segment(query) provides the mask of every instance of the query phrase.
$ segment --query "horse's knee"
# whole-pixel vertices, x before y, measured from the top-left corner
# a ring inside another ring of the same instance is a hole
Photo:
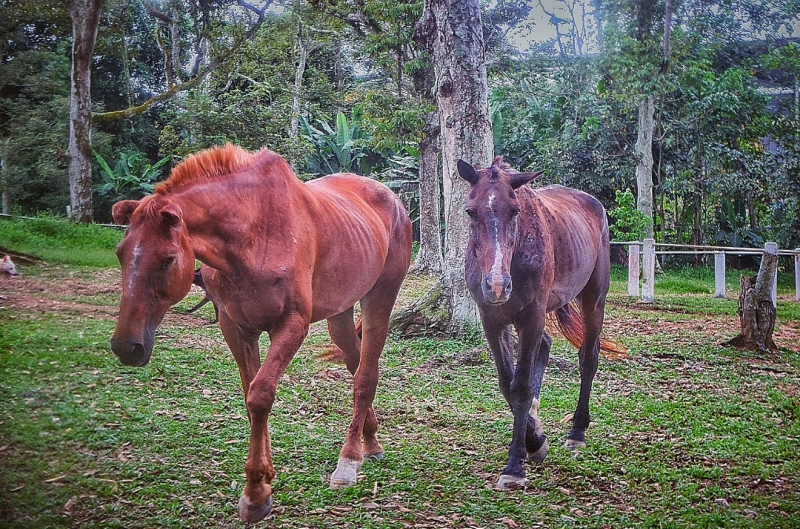
[[[246,399],[246,407],[251,416],[265,415],[269,414],[274,403],[277,388],[271,384],[265,384],[254,381],[249,388]]]

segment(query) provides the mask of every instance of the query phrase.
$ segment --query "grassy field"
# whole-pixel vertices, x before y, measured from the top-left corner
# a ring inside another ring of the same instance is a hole
[[[543,391],[542,415],[552,448],[544,465],[528,465],[529,484],[524,490],[503,494],[492,489],[504,465],[511,434],[511,417],[500,395],[491,358],[480,340],[391,339],[381,360],[382,376],[375,405],[387,458],[363,465],[358,485],[342,492],[327,488],[351,412],[351,378],[343,367],[322,362],[316,356],[330,344],[324,325],[316,325],[282,381],[270,426],[276,466],[275,515],[256,526],[281,528],[498,527],[800,527],[800,304],[790,301],[789,281],[782,279],[776,333],[780,354],[767,356],[737,351],[719,345],[737,333],[736,300],[712,300],[713,274],[705,292],[703,273],[688,272],[659,278],[656,304],[641,304],[624,296],[625,274],[616,269],[607,314],[606,335],[629,346],[632,357],[623,361],[602,360],[591,400],[593,423],[587,432],[588,447],[575,455],[562,448],[579,391],[575,349],[556,336]],[[142,527],[242,527],[235,509],[243,484],[249,431],[238,373],[208,306],[195,317],[184,312],[202,296],[197,290],[170,312],[160,328],[151,364],[139,369],[121,366],[108,348],[119,298],[119,271],[107,262],[114,244],[82,262],[50,253],[47,264],[17,267],[23,276],[0,283],[0,453],[0,526],[5,528]],[[409,276],[401,296],[404,304],[427,289],[429,279]],[[0,220],[0,245],[15,248],[7,239]],[[67,244],[65,254],[80,253]]]

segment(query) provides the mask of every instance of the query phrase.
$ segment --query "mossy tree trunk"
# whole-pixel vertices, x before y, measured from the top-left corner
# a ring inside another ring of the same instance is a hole
[[[431,322],[429,329],[442,329],[446,334],[455,335],[478,324],[477,309],[466,287],[464,265],[468,234],[467,216],[464,212],[469,191],[468,186],[459,176],[456,167],[457,160],[462,159],[473,165],[487,167],[493,158],[493,136],[488,104],[488,86],[479,0],[425,0],[423,15],[415,27],[414,39],[429,52],[435,73],[435,85],[433,90],[440,114],[445,231],[443,250],[443,269],[439,285],[411,308],[430,308],[429,314],[443,318],[440,322]]]

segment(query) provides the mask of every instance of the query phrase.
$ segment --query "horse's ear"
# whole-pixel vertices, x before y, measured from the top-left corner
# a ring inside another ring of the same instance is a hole
[[[529,183],[540,176],[546,171],[541,170],[531,173],[516,173],[511,175],[510,182],[513,189],[517,189]]]
[[[176,204],[171,202],[160,210],[160,214],[163,221],[165,225],[169,227],[173,227],[179,223],[182,219],[182,209]]]
[[[133,213],[139,205],[141,201],[129,200],[122,200],[122,201],[115,203],[112,208],[112,216],[115,222],[120,225],[125,225],[130,224],[130,220]]]
[[[462,160],[458,160],[457,164],[457,168],[460,176],[471,185],[474,186],[478,182],[479,176],[472,165]]]

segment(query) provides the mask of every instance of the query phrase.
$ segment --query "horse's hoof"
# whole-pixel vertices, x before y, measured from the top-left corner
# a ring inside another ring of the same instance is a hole
[[[270,514],[273,504],[272,498],[270,496],[261,506],[253,506],[247,498],[243,494],[240,498],[238,507],[240,519],[247,524],[255,523],[264,519]]]
[[[343,489],[355,485],[357,481],[357,474],[362,462],[360,462],[344,458],[340,458],[338,462],[337,467],[330,479],[330,487],[333,489]]]
[[[505,491],[510,491],[519,490],[524,488],[527,482],[526,478],[503,474],[500,477],[496,485],[496,490]]]
[[[571,439],[567,439],[564,445],[565,448],[572,451],[576,451],[585,447],[587,442],[583,441],[575,440]]]
[[[364,454],[364,460],[374,460],[379,461],[384,459],[384,453],[385,452],[382,451],[371,454]]]
[[[532,453],[527,454],[529,460],[535,463],[540,464],[545,460],[548,454],[549,450],[549,444],[546,438],[544,442],[538,450]]]

